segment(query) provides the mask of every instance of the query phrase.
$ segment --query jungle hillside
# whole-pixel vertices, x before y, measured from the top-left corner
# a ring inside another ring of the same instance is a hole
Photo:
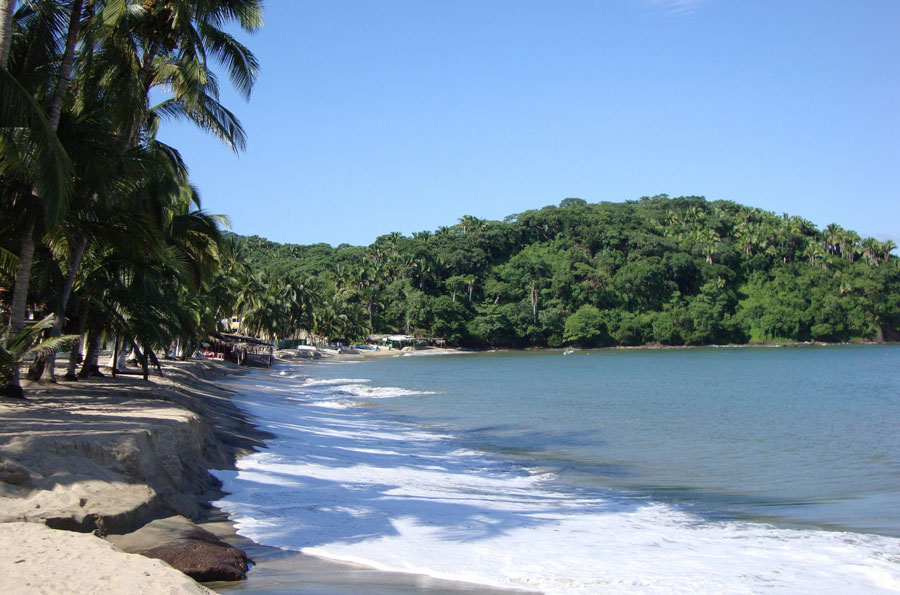
[[[884,341],[900,338],[900,258],[891,254],[897,244],[865,237],[834,223],[821,230],[804,217],[777,214],[722,200],[660,195],[622,203],[591,203],[575,198],[494,221],[465,216],[453,225],[405,236],[399,233],[384,234],[369,246],[280,244],[255,236],[231,236],[230,264],[223,271],[237,281],[233,311],[242,315],[245,329],[276,340],[296,337],[301,329],[321,338],[357,341],[372,333],[401,333],[446,340],[449,344],[470,347],[523,347],[745,344],[750,343]]]

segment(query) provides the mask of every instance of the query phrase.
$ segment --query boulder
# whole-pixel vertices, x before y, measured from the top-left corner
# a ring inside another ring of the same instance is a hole
[[[126,535],[108,535],[108,539],[121,549],[148,557],[162,560],[199,582],[226,581],[237,581],[245,578],[251,562],[246,553],[222,540],[215,535],[184,517],[175,516],[154,521],[134,532]]]
[[[0,482],[20,486],[30,483],[30,474],[26,469],[19,465],[8,460],[0,459]]]

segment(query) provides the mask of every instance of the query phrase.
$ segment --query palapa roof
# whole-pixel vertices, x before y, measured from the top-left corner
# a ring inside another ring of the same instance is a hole
[[[255,346],[274,346],[273,344],[254,337],[225,333],[216,332],[211,336],[214,338],[233,345],[242,347]]]

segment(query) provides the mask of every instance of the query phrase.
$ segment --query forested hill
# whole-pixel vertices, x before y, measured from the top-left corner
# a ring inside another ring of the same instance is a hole
[[[896,244],[862,237],[835,224],[821,230],[803,217],[774,214],[723,200],[711,202],[701,197],[670,198],[664,195],[623,203],[590,203],[574,198],[492,222],[465,215],[455,225],[405,236],[397,233],[381,236],[369,247],[277,244],[255,236],[236,238],[237,252],[252,271],[256,291],[268,292],[269,300],[244,317],[259,332],[283,338],[304,327],[326,337],[356,339],[368,333],[403,332],[469,346],[590,346],[658,344],[683,345],[800,341],[896,340],[900,335],[900,259],[889,254]]]

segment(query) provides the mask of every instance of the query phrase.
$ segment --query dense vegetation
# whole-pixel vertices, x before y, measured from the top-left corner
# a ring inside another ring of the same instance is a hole
[[[487,347],[643,345],[649,343],[684,345],[800,341],[844,341],[897,339],[900,328],[900,261],[890,254],[896,244],[863,237],[834,224],[821,231],[802,217],[781,216],[725,201],[708,202],[703,198],[658,196],[631,202],[590,204],[571,197],[554,206],[510,216],[504,221],[485,221],[466,215],[455,225],[406,237],[398,233],[381,236],[370,247],[277,244],[255,236],[236,239],[236,247],[258,281],[257,291],[271,295],[264,322],[260,312],[250,312],[250,326],[261,333],[284,338],[300,327],[328,337],[358,338],[369,332],[400,332],[445,339],[453,344]],[[292,317],[287,307],[279,320],[273,304],[290,304],[288,296],[303,296]]]
[[[53,350],[69,334],[87,345],[79,376],[97,373],[99,348],[104,340],[131,351],[146,373],[159,352],[188,354],[231,318],[241,319],[243,331],[267,338],[361,339],[373,332],[403,332],[469,346],[637,345],[651,342],[674,345],[763,341],[835,341],[897,339],[900,326],[900,267],[891,242],[880,243],[833,225],[821,231],[803,218],[780,216],[727,202],[657,196],[623,204],[588,204],[579,198],[493,222],[464,216],[456,225],[405,237],[398,233],[382,236],[369,247],[284,245],[221,233],[221,219],[203,211],[178,150],[157,140],[156,132],[164,119],[187,119],[239,151],[246,138],[238,120],[220,102],[215,65],[248,97],[259,69],[253,54],[225,31],[232,24],[251,31],[261,25],[260,0],[0,0],[0,316],[0,393],[19,395],[18,363],[26,353],[39,352],[30,377],[53,377]],[[67,377],[74,378],[82,348],[72,349]],[[52,316],[27,329],[29,313]]]
[[[20,395],[16,360],[31,349],[34,328],[48,330],[45,345],[57,345],[63,332],[87,338],[87,351],[79,375],[97,374],[100,340],[113,338],[142,362],[145,374],[156,353],[178,344],[187,352],[214,331],[223,309],[211,296],[222,295],[221,252],[227,249],[218,218],[203,211],[178,151],[155,137],[161,121],[174,118],[192,122],[237,150],[245,144],[244,132],[236,118],[220,102],[215,66],[224,71],[238,91],[248,97],[259,69],[253,54],[224,30],[234,25],[250,31],[262,25],[260,0],[0,0],[0,310],[5,324],[0,327],[0,350],[6,363],[0,370],[0,393]],[[42,351],[30,374],[52,378],[52,351]],[[55,316],[31,329],[24,328],[30,312]],[[74,377],[78,360],[71,358],[68,377]]]

